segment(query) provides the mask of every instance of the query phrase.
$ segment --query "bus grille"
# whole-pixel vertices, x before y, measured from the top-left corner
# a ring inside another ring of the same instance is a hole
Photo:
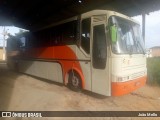
[[[145,72],[141,72],[133,74],[130,76],[130,79],[135,79],[141,77],[145,75]]]

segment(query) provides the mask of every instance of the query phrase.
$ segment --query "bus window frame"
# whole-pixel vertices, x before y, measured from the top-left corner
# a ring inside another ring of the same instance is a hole
[[[79,34],[80,38],[78,45],[83,54],[87,57],[90,58],[91,54],[91,41],[92,43],[91,38],[91,33],[92,29],[91,31],[92,27],[91,29],[92,25],[91,23],[92,21],[92,17],[87,17],[80,20],[80,34],[79,32],[80,36]],[[81,43],[82,41],[82,21],[86,19],[90,19],[90,53],[88,54],[83,48]]]

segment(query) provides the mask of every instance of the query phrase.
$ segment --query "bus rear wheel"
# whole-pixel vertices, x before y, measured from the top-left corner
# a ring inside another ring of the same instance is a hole
[[[82,89],[82,85],[80,76],[78,75],[79,74],[74,71],[71,71],[69,74],[68,83],[68,87],[72,90],[78,92],[80,92]]]

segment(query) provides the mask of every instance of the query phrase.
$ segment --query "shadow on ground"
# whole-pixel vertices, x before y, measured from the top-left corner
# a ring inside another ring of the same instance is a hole
[[[15,81],[18,76],[16,73],[14,73],[8,69],[6,63],[2,61],[0,61],[0,111],[3,111],[8,110],[8,109],[12,95],[12,93],[14,89],[14,85]],[[10,77],[11,72],[12,74]]]

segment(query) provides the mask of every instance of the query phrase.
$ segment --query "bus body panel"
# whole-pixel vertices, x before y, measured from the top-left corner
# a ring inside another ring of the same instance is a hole
[[[112,57],[112,96],[118,96],[123,95],[129,93],[134,90],[145,85],[147,77],[146,60],[146,59],[145,55],[140,55],[136,54],[138,55],[120,55],[122,56],[116,55],[112,55],[115,57]]]
[[[73,47],[71,49],[70,46],[64,45],[66,46],[62,45],[64,46],[57,46],[41,48],[36,48],[30,49],[25,51],[23,55],[20,59],[26,58],[27,59],[31,59],[35,61],[38,60],[46,61],[59,62],[57,63],[61,65],[61,68],[63,72],[62,77],[64,81],[65,86],[68,82],[67,78],[68,74],[71,70],[75,70],[80,76],[82,81],[82,87],[85,88],[84,80],[84,76],[82,71],[81,68],[80,64],[75,52],[76,48],[76,47],[71,46]],[[20,66],[22,65],[23,67],[22,63]],[[34,69],[34,67],[31,68]],[[42,64],[44,64],[43,62]],[[37,70],[39,70],[38,68]],[[72,50],[73,49],[75,50]],[[29,69],[29,66],[28,67]]]
[[[146,58],[142,55],[135,56],[137,55],[131,57],[127,55],[126,56],[112,57],[112,82],[124,82],[130,80],[132,80],[136,78],[146,76],[147,72],[146,65]],[[118,77],[121,78],[126,77],[126,80],[125,78],[120,81],[118,81]]]
[[[92,90],[91,87],[91,64],[90,55],[88,55],[84,52],[82,48],[79,48],[75,45],[69,45],[69,46],[72,50],[72,52],[73,50],[75,54],[76,52],[77,59],[79,63],[82,70],[85,82],[85,86],[84,89],[87,90],[91,91]]]
[[[55,62],[38,61],[35,60],[19,60],[19,72],[25,73],[31,75],[38,77],[43,78],[57,82],[62,83],[63,83],[62,70],[61,65],[59,63]]]

